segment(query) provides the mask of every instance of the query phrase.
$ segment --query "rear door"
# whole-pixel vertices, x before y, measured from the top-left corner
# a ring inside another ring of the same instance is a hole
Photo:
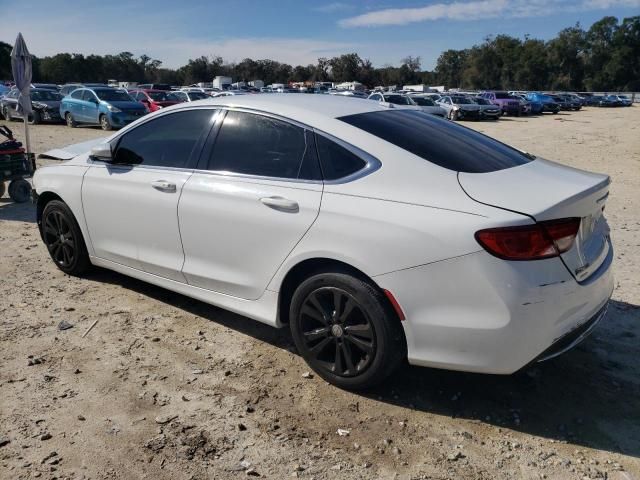
[[[185,257],[183,272],[189,284],[241,298],[256,299],[261,296],[270,280],[284,260],[314,222],[319,212],[323,186],[312,133],[300,126],[267,115],[235,110],[221,113],[218,125],[203,155],[203,162],[184,187],[178,210]]]
[[[184,259],[178,222],[178,201],[183,188],[192,173],[214,113],[212,109],[195,109],[158,116],[126,132],[112,144],[114,163],[95,162],[85,175],[82,190],[83,206],[91,240],[97,257],[177,281],[185,282],[181,270]]]

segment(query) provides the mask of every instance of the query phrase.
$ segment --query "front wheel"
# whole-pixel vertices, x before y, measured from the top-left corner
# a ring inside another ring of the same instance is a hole
[[[58,268],[69,275],[80,276],[90,268],[90,262],[87,250],[79,227],[72,212],[64,202],[57,200],[51,200],[44,208],[41,220],[41,234],[50,256]]]
[[[290,311],[290,326],[295,344],[302,357],[317,374],[330,383],[342,388],[356,390],[369,388],[384,381],[400,364],[406,355],[406,346],[402,326],[382,293],[370,283],[345,273],[319,273],[302,282],[293,295]]]
[[[102,116],[101,114],[99,121],[101,128],[105,131],[109,131],[113,128],[109,121],[108,116],[103,114]]]
[[[65,115],[65,119],[67,126],[71,128],[75,128],[77,126],[77,122],[75,120],[73,116],[70,112],[67,112]]]
[[[39,112],[35,111],[33,111],[33,112],[28,118],[28,123],[32,125],[36,125],[41,123],[41,116]]]

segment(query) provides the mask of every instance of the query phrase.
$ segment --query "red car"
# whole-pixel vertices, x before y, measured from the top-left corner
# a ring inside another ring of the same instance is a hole
[[[165,107],[181,103],[180,99],[170,91],[146,89],[137,89],[135,90],[129,90],[129,93],[135,100],[140,102],[148,108],[151,113]]]

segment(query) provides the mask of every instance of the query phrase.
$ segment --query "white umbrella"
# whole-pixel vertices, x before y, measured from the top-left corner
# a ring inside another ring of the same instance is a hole
[[[18,100],[19,105],[23,116],[25,128],[26,153],[30,153],[30,142],[28,128],[28,117],[32,112],[30,92],[32,77],[32,59],[25,42],[21,33],[18,33],[14,46],[11,53],[11,61],[13,77],[20,94]]]

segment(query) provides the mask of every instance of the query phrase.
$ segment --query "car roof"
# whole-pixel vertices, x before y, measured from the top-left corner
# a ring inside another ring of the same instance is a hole
[[[327,118],[336,118],[344,116],[377,111],[385,111],[390,108],[366,99],[341,96],[318,96],[282,93],[278,95],[233,95],[200,100],[189,105],[182,104],[171,108],[173,109],[190,108],[195,104],[204,105],[234,107],[252,109],[278,115],[306,124],[312,124],[316,120],[320,121]]]

